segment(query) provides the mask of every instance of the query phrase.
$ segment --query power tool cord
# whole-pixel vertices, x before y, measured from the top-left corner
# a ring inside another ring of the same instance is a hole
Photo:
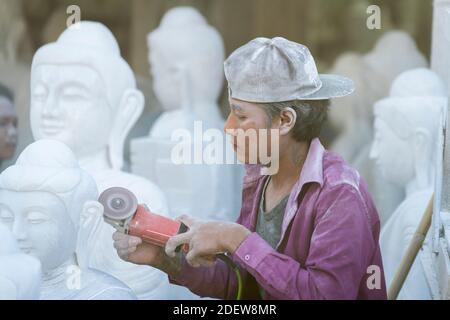
[[[240,271],[236,264],[234,263],[230,257],[225,254],[220,254],[219,253],[218,258],[225,262],[231,270],[233,270],[236,276],[237,282],[237,289],[236,300],[241,300],[243,287],[242,279]],[[228,296],[229,284],[230,277],[229,274],[228,274],[225,292],[225,298],[229,297]]]

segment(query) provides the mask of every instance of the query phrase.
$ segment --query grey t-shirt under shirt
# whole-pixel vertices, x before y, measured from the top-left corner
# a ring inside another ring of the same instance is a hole
[[[281,237],[282,222],[289,195],[279,202],[271,211],[265,212],[264,208],[265,198],[265,194],[267,186],[271,178],[268,178],[263,189],[261,199],[259,206],[257,222],[256,229],[257,234],[259,235],[268,243],[275,249]],[[259,286],[261,296],[263,296],[264,292],[263,288]]]

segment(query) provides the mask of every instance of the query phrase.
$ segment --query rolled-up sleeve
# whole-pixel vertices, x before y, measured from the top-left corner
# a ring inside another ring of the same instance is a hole
[[[372,257],[376,244],[372,234],[366,207],[358,189],[348,184],[341,184],[331,188],[316,201],[316,218],[308,255],[303,265],[298,261],[275,250],[256,233],[252,234],[244,240],[234,254],[236,261],[251,274],[270,296],[282,299],[357,299],[359,286],[367,271],[367,267]]]

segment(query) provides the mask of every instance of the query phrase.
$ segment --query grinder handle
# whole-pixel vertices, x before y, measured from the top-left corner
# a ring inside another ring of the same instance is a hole
[[[182,222],[180,222],[180,226],[178,232],[178,234],[181,234],[187,232],[189,229],[187,225]],[[185,253],[189,251],[189,247],[188,244],[180,244],[175,250],[177,253],[181,251],[182,248]]]

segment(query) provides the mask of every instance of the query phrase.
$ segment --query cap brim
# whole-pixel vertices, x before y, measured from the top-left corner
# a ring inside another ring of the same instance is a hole
[[[320,74],[319,76],[322,82],[322,85],[320,89],[312,94],[306,96],[301,99],[308,100],[325,100],[327,99],[343,97],[352,94],[355,88],[354,83],[351,79],[342,76],[330,74]]]

